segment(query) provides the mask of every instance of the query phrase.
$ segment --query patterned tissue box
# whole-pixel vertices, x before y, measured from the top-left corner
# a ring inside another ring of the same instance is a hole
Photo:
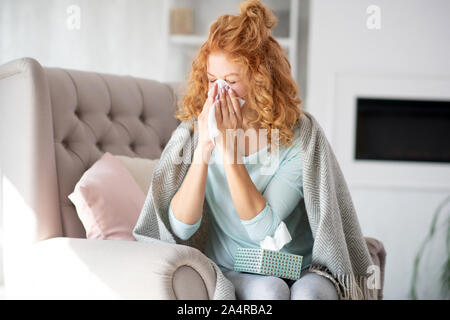
[[[295,280],[300,278],[302,262],[303,256],[276,251],[268,249],[256,248],[237,248],[235,256],[234,271],[253,273],[276,276],[277,277]]]

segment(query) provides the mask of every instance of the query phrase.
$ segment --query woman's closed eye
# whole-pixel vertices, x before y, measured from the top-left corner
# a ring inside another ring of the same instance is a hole
[[[231,84],[235,84],[237,82],[233,81],[227,81],[227,83]],[[211,80],[208,82],[213,83],[217,80]]]

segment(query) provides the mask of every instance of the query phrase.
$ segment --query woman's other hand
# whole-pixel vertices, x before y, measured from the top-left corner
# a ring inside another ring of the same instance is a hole
[[[236,154],[237,141],[240,137],[240,132],[243,127],[243,118],[239,101],[235,92],[230,88],[222,88],[219,93],[219,105],[215,109],[215,113],[218,130],[220,131],[220,135],[216,140],[219,147],[226,153]],[[235,146],[232,150],[223,147],[228,145],[226,144],[227,134],[227,130],[230,130],[228,138],[232,138],[234,140],[229,142],[229,146]]]
[[[208,96],[205,102],[201,112],[198,117],[199,137],[197,149],[200,150],[202,155],[206,154],[209,156],[214,148],[214,145],[211,140],[209,135],[208,118],[209,113],[212,106],[214,102],[214,98],[217,94],[218,89],[217,88],[217,83],[214,84],[209,91]]]

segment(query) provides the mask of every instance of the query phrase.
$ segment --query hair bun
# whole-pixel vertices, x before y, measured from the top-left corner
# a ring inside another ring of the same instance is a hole
[[[260,28],[266,28],[266,30],[270,32],[270,31],[277,23],[278,19],[272,11],[264,4],[259,0],[250,0],[243,2],[240,6],[240,13],[241,17],[247,20],[251,23],[257,24]]]

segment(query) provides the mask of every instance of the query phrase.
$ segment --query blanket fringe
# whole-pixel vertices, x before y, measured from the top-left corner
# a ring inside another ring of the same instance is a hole
[[[323,276],[330,280],[334,285],[337,291],[340,300],[378,300],[378,296],[377,289],[370,289],[367,284],[367,276],[356,276],[353,274],[333,274],[326,266],[316,265],[311,265],[308,270],[309,272],[313,272]]]

